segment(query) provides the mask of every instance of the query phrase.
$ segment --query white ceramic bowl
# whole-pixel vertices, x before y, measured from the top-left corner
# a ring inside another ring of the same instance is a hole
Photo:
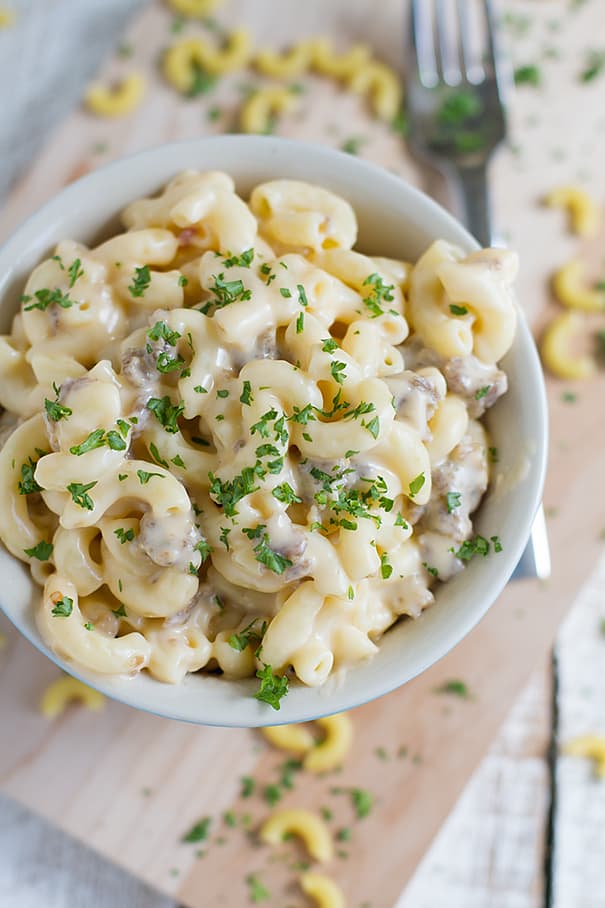
[[[171,686],[154,680],[145,673],[131,679],[98,675],[65,663],[49,650],[36,628],[33,605],[39,595],[25,566],[0,549],[1,605],[8,617],[33,645],[67,671],[121,702],[167,717],[198,723],[228,726],[251,726],[301,721],[350,708],[391,691],[432,665],[461,640],[484,615],[508,581],[525,545],[542,492],[547,447],[547,415],[542,373],[536,350],[524,318],[520,319],[516,341],[502,364],[509,376],[510,390],[489,415],[488,424],[499,453],[496,480],[476,516],[476,530],[486,536],[498,534],[503,542],[503,553],[473,560],[466,569],[438,590],[436,601],[418,620],[404,620],[387,632],[374,659],[350,671],[342,683],[328,682],[321,690],[293,684],[278,713],[252,697],[257,680],[235,682],[201,674],[189,675],[181,685]],[[112,163],[70,185],[19,228],[0,251],[0,330],[7,331],[28,273],[59,239],[68,237],[92,244],[117,225],[117,214],[130,200],[153,193],[183,168],[223,169],[234,177],[239,192],[246,195],[256,183],[276,178],[296,178],[325,186],[349,200],[360,222],[358,247],[364,252],[415,260],[435,238],[444,238],[469,251],[478,247],[474,239],[450,215],[427,196],[381,168],[328,148],[268,137],[224,136],[161,146]]]

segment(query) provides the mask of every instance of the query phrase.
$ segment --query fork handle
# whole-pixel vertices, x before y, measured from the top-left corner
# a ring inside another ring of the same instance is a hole
[[[492,241],[491,203],[487,175],[487,163],[475,166],[462,168],[456,171],[465,215],[463,220],[471,234],[477,239],[481,246],[490,246]]]

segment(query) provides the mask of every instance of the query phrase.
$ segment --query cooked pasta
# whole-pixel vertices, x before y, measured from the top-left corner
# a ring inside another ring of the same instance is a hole
[[[145,669],[162,682],[178,683],[189,671],[218,670],[228,679],[259,677],[258,699],[277,708],[293,677],[312,686],[376,653],[381,635],[402,616],[418,616],[433,600],[432,586],[457,574],[473,554],[486,554],[492,544],[474,533],[471,518],[488,485],[488,440],[479,418],[506,390],[506,377],[496,364],[514,338],[515,310],[510,288],[516,269],[516,256],[501,249],[465,254],[440,240],[414,265],[354,252],[358,223],[349,203],[321,187],[283,179],[257,186],[246,203],[225,173],[185,171],[155,197],[131,202],[121,215],[125,230],[92,248],[67,238],[29,275],[10,334],[0,338],[0,402],[15,421],[0,454],[0,536],[11,553],[27,563],[42,589],[35,615],[44,639],[62,657],[97,672],[133,674]],[[322,720],[327,739],[306,757],[319,772],[341,761],[351,740],[347,717]]]

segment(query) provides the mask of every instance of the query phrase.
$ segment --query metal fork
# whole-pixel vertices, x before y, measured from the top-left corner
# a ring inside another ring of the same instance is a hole
[[[476,5],[479,16],[471,23],[472,0],[412,0],[409,49],[410,68],[407,77],[407,108],[410,146],[416,155],[442,171],[457,187],[466,226],[483,247],[493,243],[488,175],[489,164],[494,151],[506,137],[505,94],[507,81],[498,49],[491,0],[481,0]],[[550,558],[544,515],[541,507],[536,516],[529,541],[513,577],[550,576]],[[478,26],[473,35],[472,24]]]

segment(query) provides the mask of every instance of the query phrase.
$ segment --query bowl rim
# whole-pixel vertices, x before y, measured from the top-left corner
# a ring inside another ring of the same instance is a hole
[[[533,521],[541,500],[546,471],[548,444],[548,417],[545,387],[538,353],[522,309],[517,305],[519,316],[514,344],[522,351],[524,365],[529,371],[536,405],[536,449],[533,453],[533,482],[529,490],[527,505],[515,544],[507,547],[503,557],[493,569],[494,578],[489,593],[465,612],[465,619],[431,648],[431,655],[412,671],[388,674],[375,678],[373,685],[363,696],[347,696],[346,684],[325,694],[326,704],[321,704],[322,696],[310,696],[323,689],[296,686],[308,693],[309,706],[299,705],[295,709],[269,710],[246,694],[246,706],[238,716],[237,703],[242,698],[233,696],[242,682],[218,682],[229,691],[221,708],[215,707],[211,716],[204,714],[204,697],[199,697],[200,708],[195,713],[172,703],[169,710],[159,705],[150,706],[138,701],[135,684],[143,679],[154,687],[164,683],[140,674],[134,679],[91,672],[60,657],[45,644],[34,623],[31,630],[8,605],[0,600],[0,609],[31,644],[64,671],[122,704],[158,716],[194,724],[225,727],[257,727],[307,721],[362,705],[397,689],[440,660],[472,630],[496,600],[509,580],[529,537]],[[0,306],[11,264],[18,263],[18,256],[12,257],[11,252],[33,244],[38,234],[38,226],[67,208],[97,183],[101,185],[137,162],[150,165],[159,187],[168,180],[169,161],[181,153],[190,153],[192,167],[196,166],[196,151],[220,158],[220,148],[247,148],[249,155],[270,158],[271,153],[296,153],[310,157],[328,170],[340,167],[359,177],[380,180],[400,198],[401,207],[414,206],[414,224],[419,230],[423,225],[435,240],[440,237],[429,224],[439,221],[440,233],[456,234],[456,243],[469,253],[481,247],[457,219],[426,193],[377,164],[319,144],[272,136],[220,135],[156,145],[109,162],[84,175],[52,196],[15,228],[0,246]],[[174,687],[182,691],[195,675]],[[172,175],[185,165],[180,164],[171,171]],[[204,166],[200,169],[220,169]],[[330,182],[326,171],[325,182]]]

